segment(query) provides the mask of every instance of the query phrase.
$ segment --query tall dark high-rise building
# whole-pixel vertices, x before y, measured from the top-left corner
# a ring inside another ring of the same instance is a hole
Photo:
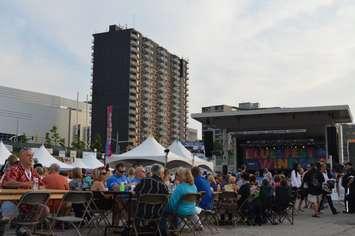
[[[187,133],[187,119],[188,107],[187,103],[188,91],[188,62],[171,53],[134,29],[124,29],[116,25],[111,25],[108,32],[94,34],[92,60],[93,64],[92,97],[92,142],[99,133],[104,143],[106,137],[106,107],[112,104],[112,137],[114,138],[118,135],[120,141],[128,141],[125,146],[134,146],[142,142],[147,136],[152,135],[164,145],[168,145],[175,139],[185,140]],[[115,147],[115,140],[112,145]]]

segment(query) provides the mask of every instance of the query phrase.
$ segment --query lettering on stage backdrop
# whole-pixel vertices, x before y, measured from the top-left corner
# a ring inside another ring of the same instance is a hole
[[[266,168],[271,169],[283,169],[292,168],[294,163],[298,163],[305,167],[308,163],[313,163],[320,160],[326,158],[326,152],[324,147],[318,147],[309,146],[302,148],[298,147],[298,148],[293,147],[277,148],[256,147],[246,148],[244,149],[245,163],[249,169],[253,170],[257,170]]]

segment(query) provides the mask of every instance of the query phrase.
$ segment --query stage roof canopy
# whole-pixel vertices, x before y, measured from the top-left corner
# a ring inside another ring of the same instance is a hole
[[[324,135],[325,126],[341,123],[352,123],[352,115],[348,105],[336,105],[334,106],[319,106],[309,107],[287,108],[262,108],[250,110],[245,110],[237,109],[236,111],[220,112],[212,112],[196,113],[191,115],[192,118],[200,122],[207,127],[221,129],[227,129],[228,132],[235,132],[240,135],[246,134],[250,135],[271,134],[277,135],[295,133],[307,133],[307,136],[319,136]]]

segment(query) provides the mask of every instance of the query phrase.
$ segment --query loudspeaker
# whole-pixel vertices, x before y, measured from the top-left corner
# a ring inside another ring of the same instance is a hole
[[[228,173],[228,166],[227,165],[223,165],[222,168],[222,173],[223,175],[227,175]]]
[[[349,143],[348,149],[349,151],[349,160],[354,166],[355,164],[355,143]]]
[[[336,127],[327,127],[327,139],[328,155],[332,155],[333,163],[339,163],[338,143],[337,140],[337,132]]]
[[[204,131],[203,134],[203,138],[205,149],[205,156],[208,157],[212,157],[213,147],[213,131]]]

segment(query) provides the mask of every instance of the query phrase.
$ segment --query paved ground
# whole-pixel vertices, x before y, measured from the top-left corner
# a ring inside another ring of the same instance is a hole
[[[307,209],[304,212],[296,216],[295,219],[294,225],[285,224],[279,225],[248,226],[225,227],[221,227],[219,235],[228,236],[236,235],[249,236],[319,236],[340,236],[355,235],[355,215],[341,214],[343,213],[333,216],[329,211],[329,209],[325,209],[324,213],[322,214],[320,218],[315,218],[311,217],[311,211]]]
[[[295,220],[294,225],[287,224],[277,225],[247,226],[240,225],[234,226],[227,226],[219,227],[219,233],[211,233],[206,230],[198,234],[204,236],[210,235],[233,236],[237,235],[240,236],[349,236],[355,236],[355,214],[351,215],[341,213],[334,216],[330,213],[329,209],[325,209],[320,218],[315,218],[311,217],[311,212],[309,209],[305,209],[305,211],[295,216]],[[63,236],[75,235],[74,232],[67,230],[64,232],[56,232],[56,235]],[[14,235],[14,232],[7,232],[6,235]],[[90,235],[99,235],[96,231]],[[338,208],[340,212],[343,208],[339,205]],[[87,235],[85,231],[81,235]],[[111,233],[110,235],[119,235],[115,234]],[[186,236],[190,236],[188,233]]]

